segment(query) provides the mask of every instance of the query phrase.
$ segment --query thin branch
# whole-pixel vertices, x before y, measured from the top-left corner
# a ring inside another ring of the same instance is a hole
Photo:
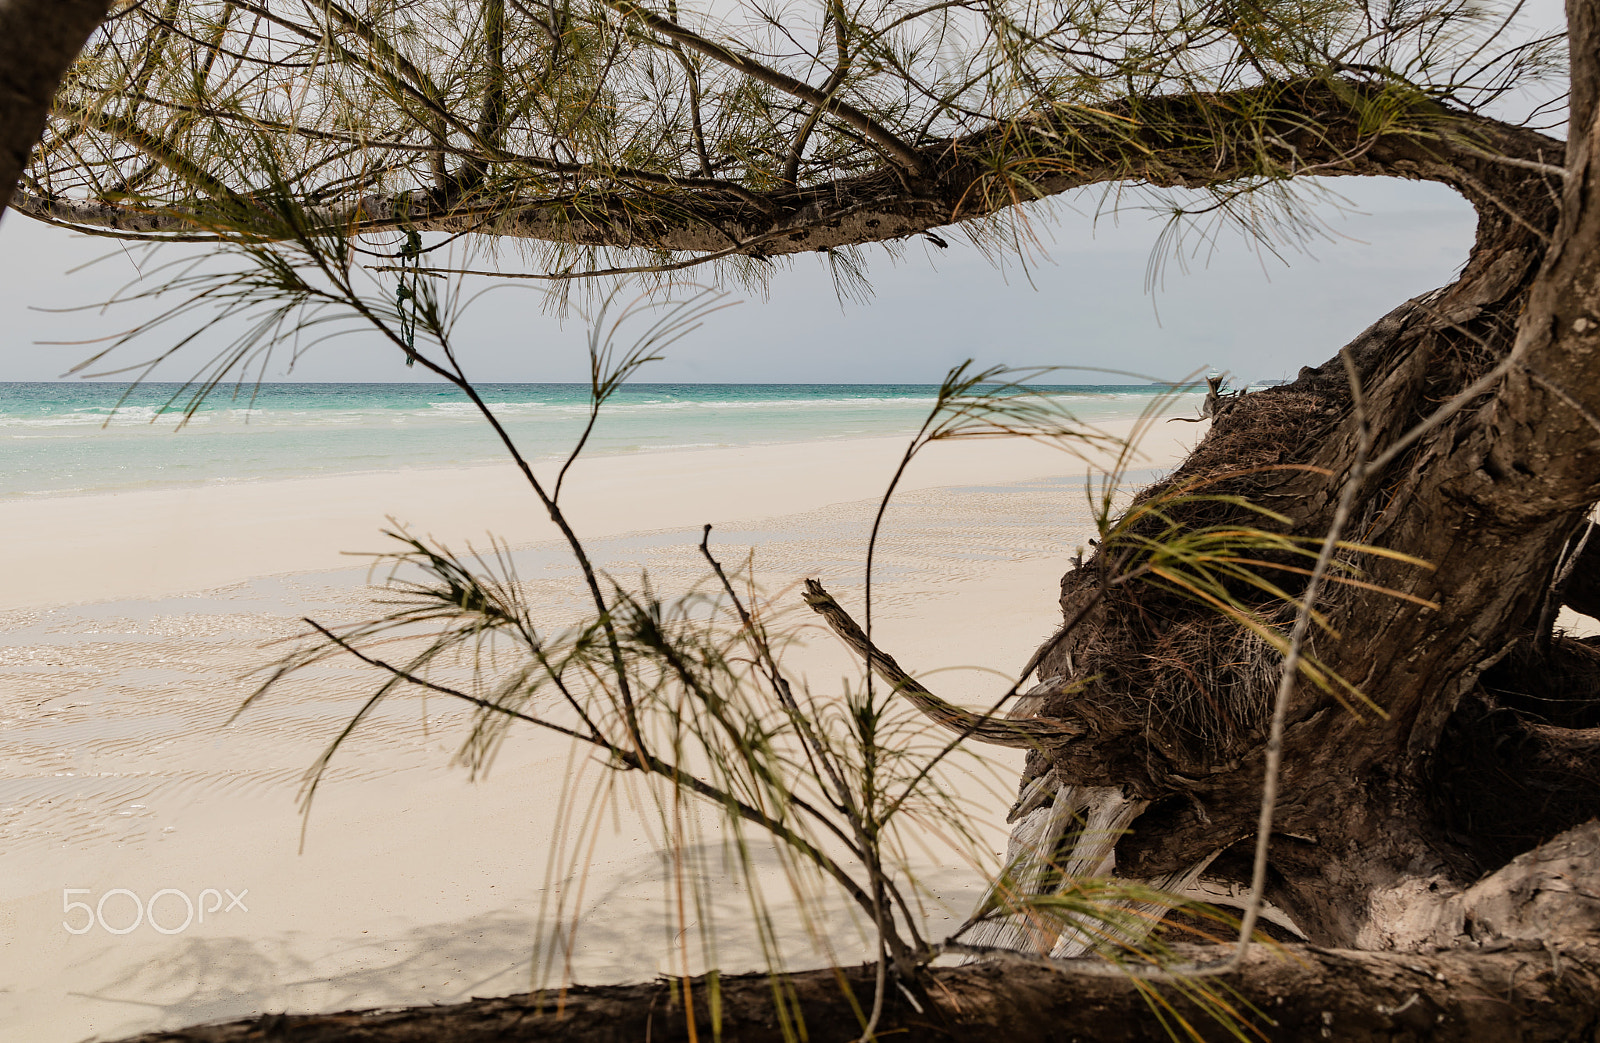
[[[865,661],[871,670],[936,724],[988,744],[1021,749],[1055,749],[1068,745],[1086,735],[1088,730],[1082,723],[1066,719],[1014,718],[975,714],[941,699],[904,671],[893,658],[871,644],[862,630],[820,583],[812,578],[805,581],[805,601],[849,648]]]
[[[919,153],[878,122],[860,110],[805,83],[709,40],[668,19],[647,10],[633,0],[601,0],[608,6],[671,39],[751,78],[828,111],[882,147],[902,166],[913,174],[922,173],[923,160]]]

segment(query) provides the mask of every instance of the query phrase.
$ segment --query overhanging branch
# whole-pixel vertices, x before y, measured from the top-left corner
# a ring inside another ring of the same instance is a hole
[[[1273,83],[1228,94],[1166,96],[1092,110],[1069,107],[1002,124],[916,151],[923,174],[910,188],[893,165],[819,185],[752,192],[707,191],[695,175],[652,174],[646,184],[618,171],[584,177],[572,193],[551,197],[423,192],[380,193],[309,209],[312,221],[350,233],[402,228],[451,234],[471,232],[597,247],[705,254],[728,251],[771,257],[905,238],[958,222],[986,218],[1020,203],[1098,184],[1132,181],[1159,187],[1195,187],[1302,176],[1387,176],[1444,182],[1483,207],[1510,180],[1533,176],[1504,157],[1535,163],[1560,151],[1560,142],[1483,117],[1445,110],[1425,99],[1376,134],[1364,131],[1360,84]],[[192,234],[205,215],[191,208],[25,195],[15,205],[26,214],[95,233]]]

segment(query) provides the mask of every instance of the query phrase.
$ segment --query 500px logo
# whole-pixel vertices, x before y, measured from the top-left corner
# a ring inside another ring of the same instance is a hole
[[[171,935],[184,931],[193,923],[204,923],[206,915],[237,910],[249,912],[243,901],[249,889],[235,893],[229,889],[204,889],[192,900],[184,891],[168,888],[157,891],[146,904],[136,893],[124,888],[115,888],[104,892],[92,907],[88,902],[72,900],[74,895],[92,895],[92,890],[63,888],[63,912],[69,915],[81,910],[87,919],[77,927],[69,920],[63,920],[62,925],[67,932],[77,935],[86,934],[98,925],[113,935],[127,935],[145,922],[159,933]],[[182,922],[172,927],[180,910],[183,914]],[[157,920],[158,902],[165,922]],[[112,915],[108,920],[108,901]]]

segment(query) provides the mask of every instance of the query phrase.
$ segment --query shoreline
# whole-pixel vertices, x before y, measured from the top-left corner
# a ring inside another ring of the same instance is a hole
[[[105,390],[66,381],[57,388],[0,386],[0,500],[29,500],[52,495],[95,495],[315,477],[337,478],[402,468],[460,469],[500,463],[506,456],[487,424],[462,394],[440,383],[389,385],[268,383],[243,401],[212,401],[189,422],[158,411],[179,388],[144,386],[113,415]],[[616,390],[587,444],[593,456],[910,435],[924,419],[938,387],[933,385],[625,384]],[[557,456],[578,439],[589,416],[589,385],[524,384],[483,387],[499,420],[531,456]],[[1064,386],[1058,389],[1084,425],[1108,418],[1132,419],[1150,410],[1193,412],[1197,403],[1110,386]]]
[[[488,533],[517,548],[559,536],[512,464],[466,468],[402,470],[126,492],[53,496],[0,503],[0,529],[28,552],[13,559],[11,580],[0,591],[0,610],[183,594],[263,577],[350,567],[350,555],[383,548],[388,519],[456,546],[485,544]],[[800,442],[729,448],[639,452],[580,459],[570,472],[562,503],[581,538],[608,538],[628,532],[700,526],[791,514],[825,503],[850,502],[880,495],[909,439],[896,437]],[[1018,481],[1055,473],[1084,473],[1085,463],[1052,448],[1024,441],[987,439],[944,443],[926,448],[902,479],[900,491]],[[1183,425],[1184,431],[1163,430],[1160,423],[1150,425],[1140,470],[1172,464],[1203,434],[1205,425]],[[1117,421],[1098,428],[1124,438],[1139,421]]]
[[[0,493],[0,510],[9,504],[31,503],[62,499],[168,494],[212,489],[225,490],[312,480],[341,481],[398,473],[439,472],[447,473],[484,472],[512,467],[501,458],[459,462],[448,465],[433,464],[375,467],[294,475],[259,475],[245,478],[217,477],[180,481],[151,482],[106,488],[35,489],[12,493]],[[612,458],[663,456],[708,452],[759,451],[804,445],[828,446],[862,442],[908,442],[909,435],[850,435],[733,443],[697,443],[654,446],[644,445],[625,449],[587,448],[577,467]],[[525,457],[538,474],[560,466],[566,457],[556,452]],[[1094,429],[1134,424],[1132,418],[1097,422]]]

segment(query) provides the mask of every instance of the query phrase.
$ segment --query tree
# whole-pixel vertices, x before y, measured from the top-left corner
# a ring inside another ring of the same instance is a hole
[[[29,153],[43,131],[52,97],[66,70],[110,6],[111,0],[7,0],[0,4],[0,213],[4,213],[13,189],[28,161]]]
[[[1206,206],[1173,204],[1176,222],[1212,216],[1264,234],[1294,230],[1296,186],[1309,176],[1386,176],[1441,181],[1477,209],[1478,238],[1459,279],[1384,316],[1332,360],[1289,385],[1226,403],[1196,453],[1147,499],[1195,488],[1207,493],[1140,524],[1197,530],[1257,523],[1267,508],[1284,536],[1324,548],[1315,569],[1285,551],[1254,562],[1272,588],[1212,573],[1244,610],[1219,626],[1215,590],[1139,565],[1125,548],[1104,547],[1063,579],[1064,632],[1046,646],[1024,712],[1060,738],[1032,753],[1016,813],[1018,832],[1050,852],[1092,808],[1128,825],[1114,844],[1118,873],[1147,881],[1209,875],[1257,886],[1317,944],[1361,955],[1306,950],[1308,978],[1252,958],[1231,970],[1242,993],[1285,1013],[1276,1030],[1293,1039],[1329,1011],[1347,1039],[1436,1032],[1435,1038],[1569,1038],[1597,1018],[1594,814],[1600,811],[1596,723],[1600,650],[1553,630],[1560,604],[1591,605],[1596,563],[1587,517],[1600,495],[1600,32],[1594,0],[1568,3],[1567,142],[1489,115],[1497,98],[1560,65],[1547,39],[1503,44],[1509,22],[1461,4],[1220,3],[1017,5],[972,1],[752,15],[747,27],[619,0],[537,6],[517,0],[301,5],[166,2],[119,11],[64,88],[17,207],[32,216],[128,238],[240,236],[286,190],[330,228],[492,234],[538,244],[548,280],[717,262],[759,280],[782,255],[822,249],[848,278],[864,245],[957,227],[994,248],[1026,249],[1027,202],[1096,183],[1201,189]],[[1025,1002],[1021,976],[991,986],[997,1009]],[[1316,625],[1296,624],[1295,597],[1316,601]],[[1515,1017],[1474,1004],[1478,993],[1505,996]],[[1134,1020],[1136,988],[1104,1007]],[[986,972],[941,971],[958,991]],[[1307,667],[1279,672],[1286,651]]]

